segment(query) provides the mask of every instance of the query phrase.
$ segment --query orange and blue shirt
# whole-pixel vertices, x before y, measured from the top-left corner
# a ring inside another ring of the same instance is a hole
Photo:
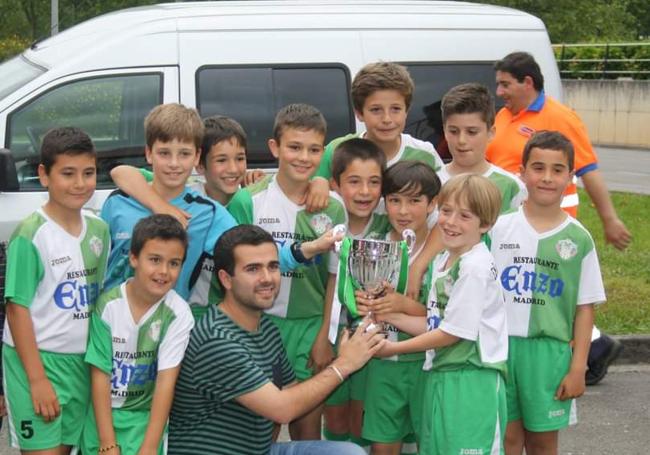
[[[512,173],[519,174],[525,144],[534,133],[541,130],[559,131],[571,141],[575,150],[575,177],[580,177],[598,168],[597,158],[592,146],[585,126],[576,113],[568,107],[547,96],[542,90],[538,96],[526,109],[514,115],[508,108],[502,108],[498,113],[495,120],[496,133],[489,145],[486,154],[488,161]],[[567,187],[562,203],[562,208],[576,218],[579,200],[577,192],[576,179]]]

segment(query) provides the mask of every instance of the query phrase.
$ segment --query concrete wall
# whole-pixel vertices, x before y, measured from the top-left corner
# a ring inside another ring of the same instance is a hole
[[[563,80],[564,102],[577,112],[587,126],[593,144],[631,147],[650,148],[650,81],[580,80]]]

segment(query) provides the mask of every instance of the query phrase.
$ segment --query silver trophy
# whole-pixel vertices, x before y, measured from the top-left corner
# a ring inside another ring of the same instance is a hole
[[[343,264],[355,284],[368,294],[370,298],[377,298],[383,294],[387,285],[391,286],[404,293],[404,289],[399,289],[401,282],[405,288],[408,263],[408,255],[412,250],[416,242],[415,234],[411,229],[405,229],[402,234],[403,241],[389,241],[362,239],[350,239],[349,248],[347,255],[347,264]],[[357,326],[361,319],[356,308],[356,303],[353,294],[344,290],[342,301],[348,309],[351,317],[349,322],[351,327]]]

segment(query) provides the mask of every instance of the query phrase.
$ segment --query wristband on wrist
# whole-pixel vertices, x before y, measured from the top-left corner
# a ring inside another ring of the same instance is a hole
[[[295,260],[299,263],[303,264],[309,262],[309,261],[304,255],[301,249],[302,242],[298,241],[296,241],[290,246],[290,250]]]
[[[112,444],[107,446],[101,447],[98,449],[98,453],[103,453],[108,452],[114,449],[119,448],[119,444],[115,443]]]
[[[333,370],[336,375],[337,375],[341,383],[342,383],[346,380],[341,372],[335,365],[331,364],[327,367]]]

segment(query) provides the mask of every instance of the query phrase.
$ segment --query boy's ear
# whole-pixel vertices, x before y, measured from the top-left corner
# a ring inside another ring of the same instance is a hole
[[[275,139],[271,138],[267,142],[269,149],[274,157],[274,158],[278,159],[279,151],[279,144]]]
[[[481,225],[479,228],[479,232],[482,234],[484,234],[488,232],[492,227],[492,225]]]
[[[129,254],[129,263],[131,267],[135,270],[137,268],[138,262],[138,257],[132,253],[130,251]]]
[[[363,113],[355,109],[354,110],[354,114],[356,118],[359,122],[364,122],[363,117]]]
[[[340,188],[336,181],[332,176],[329,180],[329,184],[330,188],[338,193],[340,193]]]
[[[494,124],[493,124],[491,128],[489,128],[488,133],[488,141],[492,141],[494,137],[496,132],[496,128]]]
[[[217,273],[217,277],[219,282],[224,289],[225,290],[230,290],[232,287],[231,277],[226,270],[222,269],[220,269]]]
[[[47,173],[43,164],[39,164],[37,170],[40,183],[43,187],[47,188],[47,187],[49,183],[49,177]]]
[[[438,198],[437,194],[434,198],[432,198],[427,207],[427,214],[431,214],[435,208],[437,204],[437,196]]]
[[[151,148],[147,145],[145,145],[145,157],[148,164],[152,164],[152,152]]]

